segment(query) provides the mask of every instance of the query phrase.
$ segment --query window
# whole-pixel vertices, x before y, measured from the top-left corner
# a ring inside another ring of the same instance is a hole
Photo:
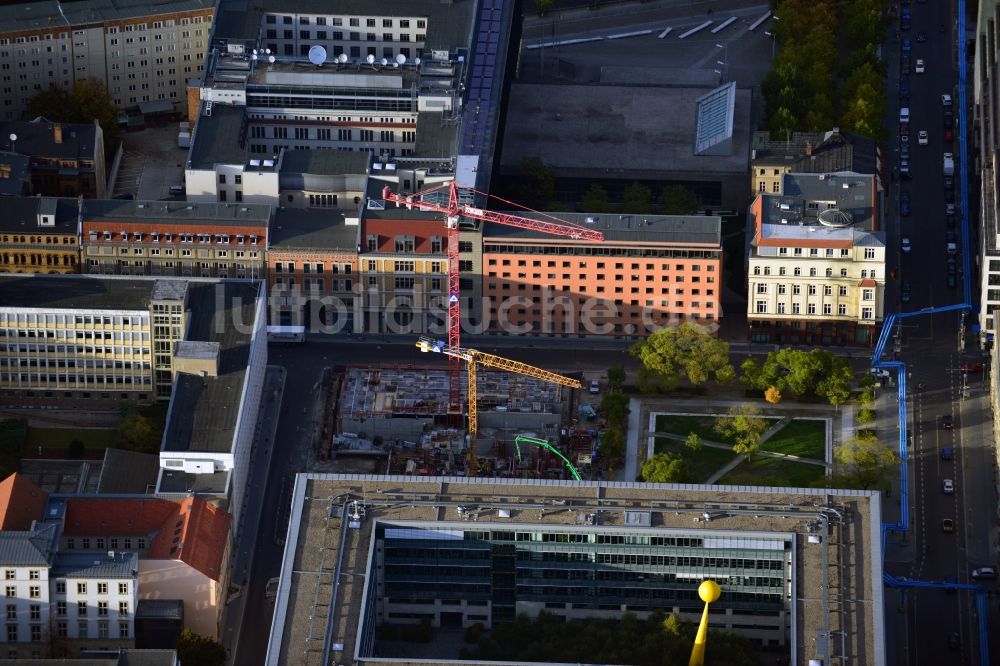
[[[7,604],[6,609],[6,620],[17,620],[17,606],[14,604]]]
[[[129,611],[129,605],[128,601],[119,601],[119,615],[128,615]]]
[[[847,286],[840,285],[839,290],[839,296],[844,297],[848,295],[848,290]]]
[[[87,595],[87,582],[77,582],[77,593],[81,595]]]
[[[41,619],[41,606],[37,604],[32,604],[29,609],[29,615],[31,620],[37,621]]]
[[[800,314],[800,304],[798,303],[793,303],[792,306],[792,315],[796,315]]]
[[[65,616],[67,613],[67,601],[58,601],[56,604],[56,612],[57,616]]]
[[[785,304],[786,303],[781,302],[777,303],[777,314],[785,314]]]
[[[799,285],[793,285],[792,288],[792,294],[795,295],[800,295],[801,291],[801,286]]]
[[[832,286],[828,285],[824,286],[824,295],[827,296],[831,296],[832,294]]]
[[[758,283],[756,287],[756,294],[768,294],[768,285],[765,283]]]
[[[129,638],[129,622],[119,622],[119,638]]]
[[[77,601],[77,613],[78,617],[86,617],[88,612],[88,606],[86,601]]]
[[[838,304],[838,315],[843,316],[847,314],[847,305],[845,304]]]
[[[865,306],[867,307],[862,307],[861,312],[861,318],[867,320],[874,319],[874,308]]]
[[[18,624],[7,624],[7,642],[14,643],[18,641]]]
[[[777,291],[778,295],[785,295],[786,293],[786,285],[782,284],[778,284],[780,285],[777,285]]]
[[[767,313],[767,302],[759,299],[756,303],[756,313]]]
[[[120,582],[118,585],[118,591],[119,595],[124,595],[128,594],[128,583]]]
[[[29,580],[39,580],[40,578],[40,571],[38,570],[30,570],[29,573]]]
[[[823,314],[826,315],[831,315],[832,313],[832,304],[828,303],[827,303],[823,305]]]
[[[105,621],[98,621],[98,638],[105,639],[109,637],[109,622]]]
[[[875,259],[875,248],[865,248],[864,253],[864,258],[867,259]]]
[[[40,587],[36,585],[29,587],[29,597],[35,599],[41,598]]]
[[[5,580],[15,580],[16,576],[16,571],[12,569],[8,569],[6,570],[5,571]]]
[[[108,601],[98,601],[98,616],[108,616]]]
[[[862,301],[870,301],[874,300],[874,289],[862,289]]]
[[[810,302],[807,306],[807,313],[810,315],[815,315],[816,313],[816,304]]]
[[[5,591],[5,596],[10,598],[17,597],[16,586],[11,585],[7,585]]]

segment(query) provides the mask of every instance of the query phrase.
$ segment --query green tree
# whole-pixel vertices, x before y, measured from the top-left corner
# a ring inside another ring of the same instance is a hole
[[[692,451],[696,451],[700,450],[703,444],[702,439],[697,433],[691,432],[687,437],[685,441],[685,446]]]
[[[199,635],[185,628],[175,643],[178,660],[183,664],[197,664],[201,666],[224,666],[226,659],[225,648],[219,643],[208,637]]]
[[[826,399],[836,406],[850,398],[850,385],[853,379],[853,373],[848,362],[823,349],[814,349],[807,351],[784,348],[776,352],[770,352],[762,364],[752,357],[741,363],[742,376],[739,381],[749,388],[765,391],[773,386],[783,394],[787,393],[797,397],[810,393]]]
[[[27,113],[30,117],[43,116],[52,121],[70,123],[91,123],[96,119],[103,131],[106,157],[110,157],[117,149],[120,139],[119,112],[107,87],[99,80],[94,77],[76,82],[70,90],[66,91],[53,85],[36,93],[29,101]]]
[[[836,480],[848,487],[868,490],[876,489],[886,492],[890,487],[891,474],[900,463],[900,458],[895,449],[884,445],[872,434],[860,434],[859,435],[834,449],[834,459],[838,466]]]
[[[538,157],[524,157],[519,166],[520,177],[518,181],[520,187],[519,192],[520,202],[529,207],[537,209],[549,208],[556,198],[555,192],[556,176],[554,171],[550,168]]]
[[[601,436],[600,457],[603,459],[605,468],[609,471],[619,466],[624,459],[625,453],[625,438],[623,429],[616,424],[609,424]]]
[[[684,459],[677,453],[657,453],[642,463],[641,472],[641,480],[650,483],[677,483],[684,482],[686,478],[686,465]]]
[[[700,201],[689,189],[682,185],[676,184],[666,186],[661,193],[659,200],[662,214],[669,215],[682,215],[691,214],[697,212],[700,206]]]
[[[711,335],[706,328],[692,322],[684,322],[678,327],[664,327],[657,330],[645,340],[635,344],[630,350],[631,354],[640,360],[645,369],[656,374],[668,388],[675,388],[683,375],[693,385],[703,384],[712,379],[720,383],[731,381],[735,375],[730,359],[730,351],[728,343]]]
[[[726,416],[718,419],[714,429],[725,438],[734,442],[733,449],[736,453],[744,455],[749,459],[759,448],[761,436],[769,429],[769,422],[761,416],[761,409],[751,403],[742,403],[729,409]]]
[[[540,14],[544,14],[547,10],[551,8],[554,3],[554,0],[534,0],[534,4],[535,4]]]
[[[582,196],[580,206],[583,212],[598,213],[606,213],[610,211],[610,206],[607,191],[600,184],[594,183],[590,187]]]
[[[857,411],[856,418],[857,422],[861,424],[867,424],[872,423],[875,419],[875,412],[869,408],[864,407]]]
[[[622,212],[627,213],[645,214],[652,212],[652,192],[649,187],[637,182],[633,182],[623,190],[623,205]]]
[[[848,400],[851,394],[850,387],[854,377],[854,373],[848,361],[827,352],[822,380],[817,385],[815,391],[816,395],[827,399],[831,405],[838,406]]]
[[[624,428],[629,412],[629,396],[622,392],[613,390],[608,392],[603,395],[599,406],[599,410],[609,422]]]
[[[621,365],[616,365],[609,368],[606,373],[608,378],[609,384],[612,390],[621,388],[626,380],[626,372]]]
[[[121,418],[117,427],[118,441],[123,448],[130,450],[149,453],[156,453],[159,449],[161,434],[150,419],[140,413],[134,405],[127,405],[121,409]]]

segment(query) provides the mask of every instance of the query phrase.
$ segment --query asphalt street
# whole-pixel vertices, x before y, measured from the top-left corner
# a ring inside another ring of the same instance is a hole
[[[901,345],[899,357],[909,364],[910,472],[911,530],[903,537],[894,534],[887,545],[886,568],[892,574],[920,580],[969,582],[971,569],[984,564],[996,564],[996,474],[986,369],[964,374],[959,366],[985,359],[971,337],[963,350],[959,345],[961,315],[956,312],[904,320],[900,327]],[[957,77],[953,12],[950,3],[911,3],[912,28],[891,38],[887,48],[890,71],[887,127],[893,128],[889,154],[893,173],[886,214],[890,267],[898,273],[887,289],[887,310],[911,311],[961,302],[961,255],[956,255],[956,288],[947,285],[946,224],[942,153],[958,151],[958,144],[944,141],[942,93],[955,96]],[[912,589],[905,592],[887,591],[889,663],[912,665],[933,663],[979,664],[978,620],[970,593]],[[900,155],[898,111],[901,104],[910,107],[910,165],[912,180],[897,179]],[[900,72],[900,56],[904,39],[910,39],[912,68],[920,58],[926,62],[924,74]],[[909,103],[898,100],[899,76],[909,77],[911,93]],[[900,216],[899,193],[908,192],[911,202],[911,214]],[[901,251],[901,237],[909,238],[912,249],[908,254]],[[918,145],[917,132],[928,131],[928,145]],[[951,415],[955,428],[943,429],[941,417]],[[942,487],[946,478],[954,482],[954,493],[946,493]],[[900,302],[904,284],[912,295],[907,303]],[[991,603],[991,626],[996,626],[997,606]],[[954,460],[942,460],[945,447],[953,450]],[[945,518],[953,521],[954,531],[945,531]],[[952,633],[958,634],[958,646],[948,644]],[[894,387],[888,405],[895,414]],[[889,518],[899,513],[890,500]],[[991,654],[998,654],[996,640],[991,643]]]

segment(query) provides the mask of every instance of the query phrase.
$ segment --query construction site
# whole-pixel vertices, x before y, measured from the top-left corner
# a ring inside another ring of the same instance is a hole
[[[487,370],[478,372],[475,391],[475,415],[449,413],[449,373],[446,369],[409,366],[374,368],[349,367],[342,375],[337,393],[335,429],[327,450],[319,452],[321,458],[368,456],[386,456],[388,473],[427,476],[446,475],[562,479],[591,477],[599,443],[595,421],[578,418],[579,391],[573,387],[510,372]],[[468,373],[460,373],[462,396],[468,396]],[[583,410],[585,414],[594,414],[591,408]],[[478,425],[471,431],[470,420]]]

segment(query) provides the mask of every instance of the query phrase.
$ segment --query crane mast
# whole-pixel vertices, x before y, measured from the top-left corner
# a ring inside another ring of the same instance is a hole
[[[603,241],[605,236],[599,231],[579,226],[553,218],[549,220],[538,220],[521,216],[485,210],[459,202],[457,183],[453,179],[449,183],[409,195],[398,195],[387,186],[383,188],[382,196],[385,201],[420,210],[441,212],[445,217],[447,232],[448,298],[447,344],[449,348],[457,350],[461,348],[461,319],[459,245],[460,217],[464,217],[580,240]],[[448,414],[461,414],[460,358],[449,354],[448,388]],[[441,190],[447,186],[448,199],[446,204],[424,199],[425,194]],[[469,392],[474,391],[474,383],[470,382]],[[470,405],[476,404],[470,399]]]

